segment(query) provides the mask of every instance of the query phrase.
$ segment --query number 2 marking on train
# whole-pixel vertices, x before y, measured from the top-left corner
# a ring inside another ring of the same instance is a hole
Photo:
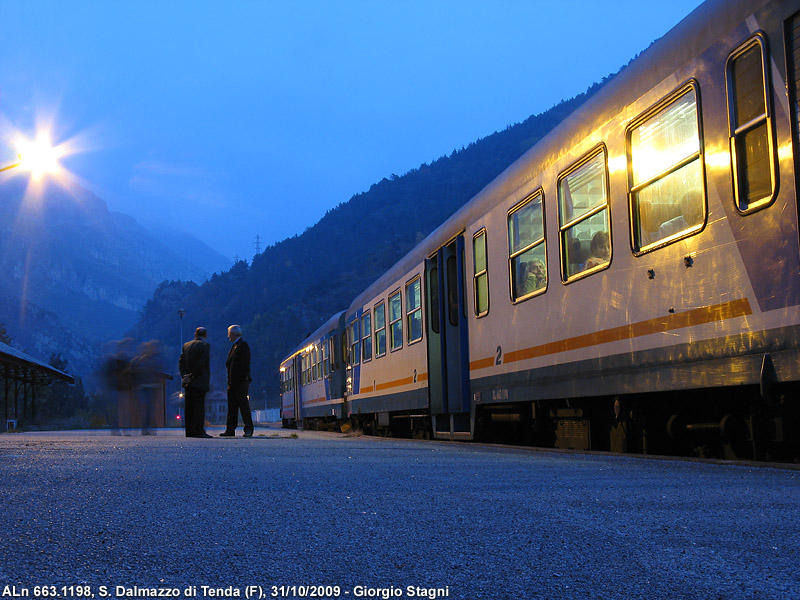
[[[495,365],[501,365],[502,363],[502,350],[501,346],[498,346],[496,352],[497,352],[496,361]]]

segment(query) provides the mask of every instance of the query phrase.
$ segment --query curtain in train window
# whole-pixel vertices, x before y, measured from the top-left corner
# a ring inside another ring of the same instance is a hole
[[[374,307],[375,323],[375,352],[376,358],[386,354],[386,333],[385,310],[385,306],[383,301]]]
[[[421,279],[418,277],[406,285],[406,311],[408,343],[412,343],[422,339],[422,317],[421,294]]]
[[[507,221],[509,249],[510,287],[512,302],[543,292],[546,288],[547,278],[543,207],[543,196],[540,191],[510,210]]]
[[[582,273],[601,268],[609,263],[611,256],[611,242],[609,224],[609,212],[607,192],[607,165],[605,148],[600,146],[559,178],[558,192],[559,198],[559,218],[562,278],[565,282]]]
[[[402,347],[403,343],[403,322],[401,294],[399,290],[389,297],[389,324],[390,350],[393,351]]]
[[[488,274],[486,243],[486,230],[481,231],[473,237],[473,258],[474,272],[473,276],[474,298],[474,310],[476,316],[482,316],[488,313],[489,309]]]
[[[372,359],[372,336],[371,315],[368,310],[361,318],[362,351],[362,360],[366,362]]]
[[[634,250],[639,251],[645,250],[701,229],[705,219],[705,208],[700,135],[696,89],[690,85],[665,106],[649,115],[629,132],[631,197],[631,212],[633,220]]]
[[[745,212],[763,206],[773,199],[775,188],[775,159],[771,120],[769,116],[768,89],[765,64],[765,46],[761,37],[756,37],[734,53],[728,60],[727,71],[731,155],[734,178],[734,191],[738,210]]]

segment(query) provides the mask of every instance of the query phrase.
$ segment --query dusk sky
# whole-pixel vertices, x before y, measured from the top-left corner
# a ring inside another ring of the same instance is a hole
[[[70,177],[105,200],[111,209],[127,213],[145,225],[166,222],[191,232],[227,257],[252,258],[256,234],[264,247],[300,232],[320,219],[326,211],[392,174],[400,175],[572,97],[619,68],[695,9],[699,0],[644,3],[640,0],[567,2],[443,0],[228,2],[195,1],[135,2],[0,0],[0,167],[15,160],[15,136],[35,137],[37,128],[48,127],[53,141],[72,152],[60,159]]]

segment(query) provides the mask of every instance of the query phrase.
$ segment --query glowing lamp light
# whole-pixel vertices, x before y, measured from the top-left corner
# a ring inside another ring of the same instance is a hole
[[[60,157],[64,154],[63,150],[58,146],[53,146],[52,142],[49,135],[45,133],[39,133],[35,140],[21,140],[19,150],[20,160],[21,158],[20,167],[31,172],[33,178],[38,179],[46,175],[56,175],[60,173],[61,167],[58,161]]]
[[[179,420],[181,420],[181,416],[180,415],[176,415],[176,419]]]

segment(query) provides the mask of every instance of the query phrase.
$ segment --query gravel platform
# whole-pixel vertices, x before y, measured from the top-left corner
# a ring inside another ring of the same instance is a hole
[[[350,598],[559,599],[676,599],[731,600],[800,598],[800,470],[601,455],[568,454],[476,445],[394,440],[303,432],[259,428],[252,439],[186,439],[179,430],[159,430],[155,436],[116,435],[106,432],[0,434],[0,596],[119,598],[149,597],[153,587],[178,591],[181,598],[226,596]]]

